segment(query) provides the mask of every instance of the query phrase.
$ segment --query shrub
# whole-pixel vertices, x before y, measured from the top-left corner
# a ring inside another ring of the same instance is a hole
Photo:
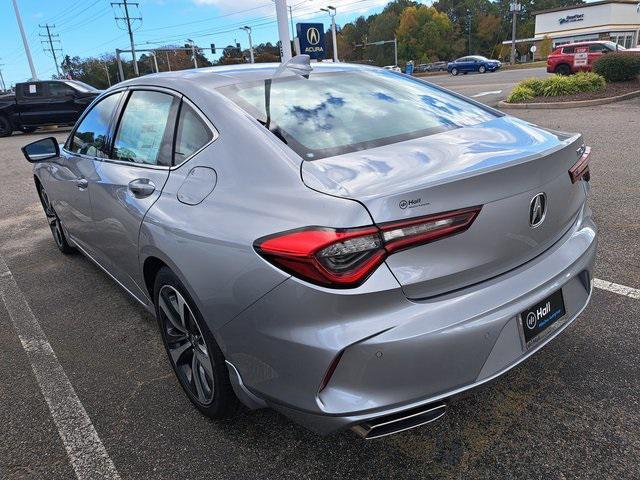
[[[602,76],[592,72],[580,72],[569,78],[576,84],[578,91],[583,92],[596,92],[604,90],[606,86],[606,81]]]
[[[524,80],[519,83],[519,86],[525,87],[531,89],[534,93],[535,96],[542,96],[543,90],[545,83],[544,79],[533,78],[529,78]]]
[[[543,81],[545,82],[542,91],[543,96],[551,97],[575,94],[579,92],[578,86],[572,77],[559,75],[555,75]]]
[[[533,99],[536,96],[534,91],[530,88],[522,85],[517,85],[512,91],[507,99],[507,102],[511,103],[526,102]]]
[[[607,82],[616,82],[632,80],[640,74],[640,55],[627,53],[610,53],[602,56],[593,63],[593,72],[603,76]]]

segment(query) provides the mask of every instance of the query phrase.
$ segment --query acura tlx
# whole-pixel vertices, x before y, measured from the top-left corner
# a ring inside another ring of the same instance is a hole
[[[580,135],[541,128],[424,81],[387,70],[358,65],[311,63],[302,55],[283,65],[267,64],[220,67],[148,75],[115,85],[95,100],[61,146],[51,137],[23,147],[24,154],[34,165],[34,181],[57,246],[64,253],[79,251],[94,261],[156,317],[169,360],[186,395],[203,414],[216,418],[231,416],[240,402],[252,409],[268,407],[321,434],[350,428],[365,438],[377,438],[430,422],[444,414],[449,398],[497,377],[532,355],[572,323],[589,302],[597,237],[588,203],[590,151]]]

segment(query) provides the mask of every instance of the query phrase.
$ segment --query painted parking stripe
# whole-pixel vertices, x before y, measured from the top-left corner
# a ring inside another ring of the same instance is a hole
[[[79,480],[101,479],[108,480],[119,480],[120,476],[99,437],[87,413],[62,367],[58,361],[57,357],[2,256],[0,256],[0,295],[18,336],[30,362],[36,379],[56,425],[71,464]]]
[[[476,98],[484,96],[498,94],[502,93],[502,90],[496,90],[494,91],[488,91],[477,93],[479,94],[472,95],[472,98]]]
[[[640,299],[640,290],[626,286],[603,280],[599,279],[594,279],[594,287],[605,290],[625,296],[635,299]]]

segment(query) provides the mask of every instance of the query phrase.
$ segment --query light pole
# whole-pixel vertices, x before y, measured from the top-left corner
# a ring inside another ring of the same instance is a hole
[[[251,31],[252,33],[251,27],[247,26],[244,26],[240,28],[240,30],[244,30],[248,35],[250,54],[250,63],[255,63],[254,58],[254,53],[252,41],[252,36]]]
[[[12,1],[17,21],[21,35],[25,51],[28,61],[32,76],[32,80],[38,80],[37,74],[34,65],[27,39],[22,22],[20,14],[16,0]]]
[[[197,60],[196,56],[195,45],[194,41],[192,39],[188,39],[186,40],[190,43],[192,54],[194,64],[194,68],[198,68]]]
[[[471,55],[471,37],[472,17],[471,12],[468,8],[467,10],[468,20],[468,55]]]
[[[319,9],[326,12],[330,15],[332,23],[332,31],[333,53],[333,60],[336,64],[338,61],[337,45],[336,34],[336,23],[335,25],[336,8],[332,6],[328,6],[324,8]]]
[[[281,62],[284,63],[288,61],[292,58],[291,43],[289,33],[287,6],[287,0],[275,0],[275,4],[278,27],[279,39],[281,46]]]

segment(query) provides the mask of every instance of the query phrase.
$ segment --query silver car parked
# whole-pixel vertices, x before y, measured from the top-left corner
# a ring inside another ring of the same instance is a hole
[[[232,415],[239,401],[251,408],[271,407],[320,434],[350,428],[370,439],[430,422],[443,414],[449,397],[496,378],[540,349],[573,322],[590,300],[597,233],[588,205],[589,152],[580,135],[547,130],[509,116],[424,81],[377,68],[340,64],[309,65],[298,57],[288,65],[244,65],[148,75],[115,85],[94,101],[61,147],[51,137],[23,147],[26,158],[34,163],[34,180],[58,248],[66,254],[78,249],[97,264],[156,317],[172,367],[185,392],[199,410],[212,418]]]

